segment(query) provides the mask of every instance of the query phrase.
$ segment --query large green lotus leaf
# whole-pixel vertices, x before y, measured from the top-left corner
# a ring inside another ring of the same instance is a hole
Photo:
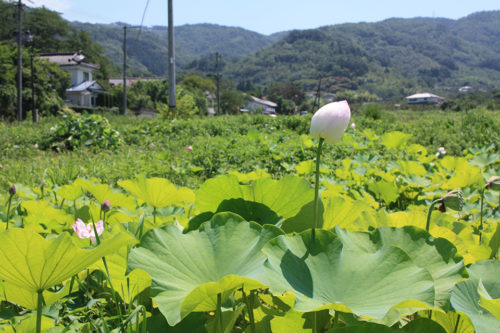
[[[147,273],[140,269],[136,269],[127,274],[126,275],[127,265],[127,260],[128,252],[127,248],[123,247],[115,253],[106,257],[106,261],[113,286],[115,290],[127,304],[131,303],[137,295],[147,288],[151,286],[151,278]],[[106,274],[106,269],[102,261],[98,261],[94,266],[105,274]]]
[[[500,320],[487,310],[479,305],[481,298],[480,291],[480,284],[482,284],[482,288],[488,292],[489,297],[495,299],[500,297],[500,281],[498,278],[500,275],[500,262],[495,260],[485,260],[472,265],[469,269],[470,279],[456,285],[451,296],[451,303],[455,310],[465,313],[471,320],[477,333],[496,332],[500,332]]]
[[[500,319],[500,298],[498,298],[494,299],[486,289],[483,284],[481,280],[480,280],[478,288],[478,292],[480,296],[480,298],[479,305],[487,310],[491,313],[498,319]]]
[[[393,328],[383,325],[376,324],[370,323],[365,323],[358,325],[354,326],[350,326],[328,330],[327,333],[398,333],[396,332],[404,333],[402,332],[411,333],[420,333],[424,332],[435,333],[448,333],[445,329],[437,323],[429,319],[425,318],[420,318],[413,320],[402,328]]]
[[[336,225],[351,230],[351,225],[354,229],[355,225],[352,223],[364,212],[373,212],[373,210],[369,204],[361,200],[354,200],[348,197],[342,197],[339,196],[335,197],[330,197],[322,200],[325,202],[325,207],[323,217],[323,229],[333,229]]]
[[[462,314],[452,311],[446,312],[436,311],[432,311],[431,319],[438,324],[444,328],[447,333],[475,333],[474,327],[472,323],[468,317]],[[427,318],[430,311],[426,310],[418,312],[418,315],[421,317]]]
[[[450,178],[444,185],[446,188],[451,189],[466,187],[476,184],[481,184],[483,177],[480,169],[476,167],[472,167],[468,169],[470,170],[457,172],[456,171],[455,175]]]
[[[393,132],[389,132],[384,134],[381,138],[381,144],[385,146],[386,146],[387,149],[400,149],[406,145],[407,141],[411,138],[411,134],[407,134],[399,131],[395,131]]]
[[[383,247],[372,253],[352,248],[344,248],[339,238],[329,231],[317,229],[314,241],[310,230],[297,235],[282,235],[270,241],[263,249],[267,256],[266,273],[260,281],[269,286],[272,293],[279,294],[289,290],[296,295],[295,310],[305,312],[327,308],[375,318],[383,318],[391,308],[427,308],[434,303],[434,289],[432,277],[427,270],[417,267],[404,251],[394,246]],[[366,244],[360,244],[359,248],[372,248],[370,239],[365,239]]]
[[[136,197],[154,208],[160,208],[168,206],[184,206],[190,203],[194,202],[194,194],[189,188],[177,188],[168,180],[164,178],[146,178],[142,175],[133,180],[127,180],[118,182],[118,185],[130,192]]]
[[[18,287],[18,286],[8,282],[0,282],[0,290],[2,293],[1,295],[5,300],[31,310],[36,310],[37,306],[38,294],[29,290],[23,289]],[[69,284],[67,284],[57,292],[45,291],[44,290],[43,295],[44,305],[47,306],[51,305],[60,299],[68,295],[69,293]]]
[[[396,201],[399,196],[399,192],[398,188],[394,183],[382,180],[381,181],[371,182],[368,185],[368,190],[374,193],[377,198],[382,200],[388,205],[391,203]]]
[[[70,201],[74,201],[84,195],[84,192],[82,187],[83,185],[81,181],[75,181],[73,184],[61,186],[56,192],[57,196],[58,196]]]
[[[23,316],[19,321],[16,317],[15,323],[11,326],[2,328],[0,326],[0,332],[5,333],[31,333],[36,332],[36,324],[37,316],[34,314],[30,314]],[[42,315],[41,322],[41,332],[50,332],[50,329],[54,327],[54,323],[52,319]]]
[[[401,160],[397,162],[402,173],[404,174],[418,176],[424,176],[427,172],[427,170],[419,163],[415,161]]]
[[[249,201],[261,203],[276,213],[277,215],[286,219],[293,217],[298,214],[302,207],[310,202],[314,199],[314,191],[310,184],[301,177],[287,176],[279,180],[265,179],[257,179],[250,185],[240,185],[237,178],[231,174],[213,179],[207,180],[196,193],[196,201],[195,206],[198,211],[203,212],[207,211],[216,212],[219,206],[224,200],[235,199],[242,199]]]
[[[458,172],[462,171],[466,171],[472,166],[470,166],[468,161],[463,157],[456,157],[448,155],[449,156],[446,156],[440,160],[440,164],[445,168],[452,171]]]
[[[87,267],[104,256],[112,253],[122,246],[130,244],[130,237],[124,233],[120,233],[111,238],[103,240],[100,246],[90,249],[82,249],[74,245],[69,234],[65,233],[51,239],[45,239],[33,230],[27,229],[13,229],[0,233],[0,279],[32,292],[36,292],[47,289],[64,281]]]
[[[100,184],[93,184],[87,181],[84,185],[84,189],[88,192],[101,204],[107,199],[112,207],[123,207],[129,210],[135,210],[136,206],[135,198],[129,197],[122,193],[114,192],[108,185]]]
[[[276,316],[270,320],[270,324],[271,332],[276,333],[286,333],[291,332],[291,328],[293,328],[293,332],[302,333],[306,333],[311,332],[312,325],[314,318],[314,312],[305,313],[299,312],[292,309],[284,314],[280,316]],[[321,311],[315,312],[316,316],[316,322],[319,332],[323,331],[321,327],[325,327],[330,321],[330,316],[328,310],[323,310]]]
[[[22,201],[21,207],[26,210],[27,215],[23,220],[24,226],[35,230],[39,232],[55,231],[60,232],[69,227],[74,221],[74,217],[63,210],[54,208],[47,200],[39,200],[37,201]]]
[[[212,311],[216,308],[217,294],[222,294],[223,298],[227,297],[237,288],[251,289],[264,286],[258,280],[262,272],[263,265],[266,259],[260,249],[271,239],[283,233],[281,230],[271,225],[261,226],[257,223],[244,221],[240,216],[232,213],[220,213],[213,216],[211,220],[202,224],[198,229],[185,233],[175,226],[167,226],[149,231],[142,239],[140,246],[131,251],[128,261],[128,270],[141,269],[147,272],[152,278],[152,293],[161,311],[166,317],[169,324],[174,325],[191,312],[196,311]]]
[[[467,273],[464,267],[463,258],[457,255],[457,250],[453,244],[446,240],[441,238],[435,239],[422,229],[417,228],[410,226],[400,228],[393,228],[381,227],[371,233],[349,232],[338,227],[336,229],[336,233],[344,245],[344,250],[355,251],[364,251],[368,253],[374,253],[383,248],[392,247],[396,247],[403,250],[412,260],[419,267],[424,268],[431,274],[434,281],[435,296],[434,305],[437,308],[447,308],[450,295],[455,283],[467,276]]]

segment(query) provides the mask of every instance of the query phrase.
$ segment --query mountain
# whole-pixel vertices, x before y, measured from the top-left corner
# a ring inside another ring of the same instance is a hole
[[[263,48],[269,46],[281,37],[282,33],[275,34],[268,36],[240,28],[222,26],[214,24],[194,24],[192,25],[184,25],[175,27],[174,31],[176,59],[177,67],[181,70],[194,61],[200,58],[212,56],[218,51],[224,58],[240,58],[250,55]],[[164,76],[168,68],[168,47],[167,26],[155,26],[141,29],[128,27],[127,48],[129,66],[138,72],[149,73],[159,76]],[[105,55],[113,62],[119,66],[123,61],[123,23],[107,24],[95,24],[75,22],[71,22],[72,27],[89,32],[94,41],[104,47]]]
[[[380,22],[332,25],[310,30],[297,30],[266,36],[240,28],[228,27],[211,24],[184,25],[175,28],[177,70],[204,74],[213,73],[215,69],[215,51],[222,54],[221,68],[223,77],[238,83],[240,87],[263,90],[271,84],[278,82],[295,82],[307,89],[314,89],[321,78],[322,91],[337,92],[346,90],[368,92],[384,99],[397,99],[409,94],[427,90],[444,95],[455,94],[460,86],[468,85],[477,90],[488,90],[500,86],[500,11],[476,13],[457,20],[438,18],[388,19]],[[143,75],[150,73],[163,77],[167,70],[167,27],[143,28],[138,38],[136,28],[129,28],[128,48],[130,68]],[[87,31],[97,43],[104,47],[104,52],[117,66],[117,73],[122,62],[123,24],[99,25],[70,22],[74,28]]]
[[[273,82],[298,82],[310,90],[322,77],[322,87],[333,92],[345,89],[370,91],[386,99],[428,89],[444,94],[457,91],[460,86],[469,85],[477,89],[490,89],[500,86],[500,11],[478,13],[456,20],[434,18],[390,19],[381,22],[334,25],[311,30],[293,31],[272,46],[259,51],[254,55],[226,65],[224,74],[237,82],[250,79],[254,85],[266,86]]]

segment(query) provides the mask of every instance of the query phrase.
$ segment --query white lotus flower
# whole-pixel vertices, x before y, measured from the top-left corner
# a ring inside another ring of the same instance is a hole
[[[349,123],[351,114],[349,106],[346,100],[342,101],[330,103],[320,108],[314,115],[311,121],[310,134],[315,138],[323,138],[327,143],[331,144],[339,142]]]

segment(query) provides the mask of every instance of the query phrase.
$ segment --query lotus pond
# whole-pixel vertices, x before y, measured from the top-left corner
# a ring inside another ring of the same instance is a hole
[[[203,147],[201,138],[182,136],[175,160],[162,165],[165,173],[157,176],[149,170],[126,178],[105,176],[80,169],[70,177],[58,178],[56,168],[52,169],[53,177],[12,180],[0,194],[0,301],[0,332],[148,332],[463,332],[500,332],[500,264],[497,257],[500,245],[499,166],[498,142],[482,143],[456,151],[415,143],[411,133],[363,128],[361,120],[346,132],[339,144],[324,148],[319,171],[320,196],[318,228],[313,231],[315,155],[316,140],[301,131],[303,120],[291,121],[276,134],[276,124],[257,121],[243,129],[205,126],[207,131],[240,131],[232,144],[246,143],[224,151],[224,139],[215,135]],[[145,153],[165,160],[174,153],[157,141],[144,142]],[[57,153],[19,149],[43,159]],[[176,129],[158,129],[165,138],[174,137]],[[147,129],[138,125],[135,133],[124,135],[125,141]],[[230,169],[227,159],[243,167]]]

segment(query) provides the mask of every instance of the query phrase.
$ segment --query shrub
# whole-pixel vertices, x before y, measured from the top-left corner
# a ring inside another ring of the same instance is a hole
[[[381,119],[382,115],[382,109],[380,105],[376,104],[368,104],[363,107],[363,114],[364,116],[372,119],[375,120]]]
[[[119,132],[111,128],[107,119],[99,115],[88,115],[66,114],[63,118],[56,126],[52,127],[48,136],[44,137],[42,144],[42,148],[50,148],[56,150],[75,150],[84,147],[91,147],[109,149],[114,148],[121,144],[121,140]]]

